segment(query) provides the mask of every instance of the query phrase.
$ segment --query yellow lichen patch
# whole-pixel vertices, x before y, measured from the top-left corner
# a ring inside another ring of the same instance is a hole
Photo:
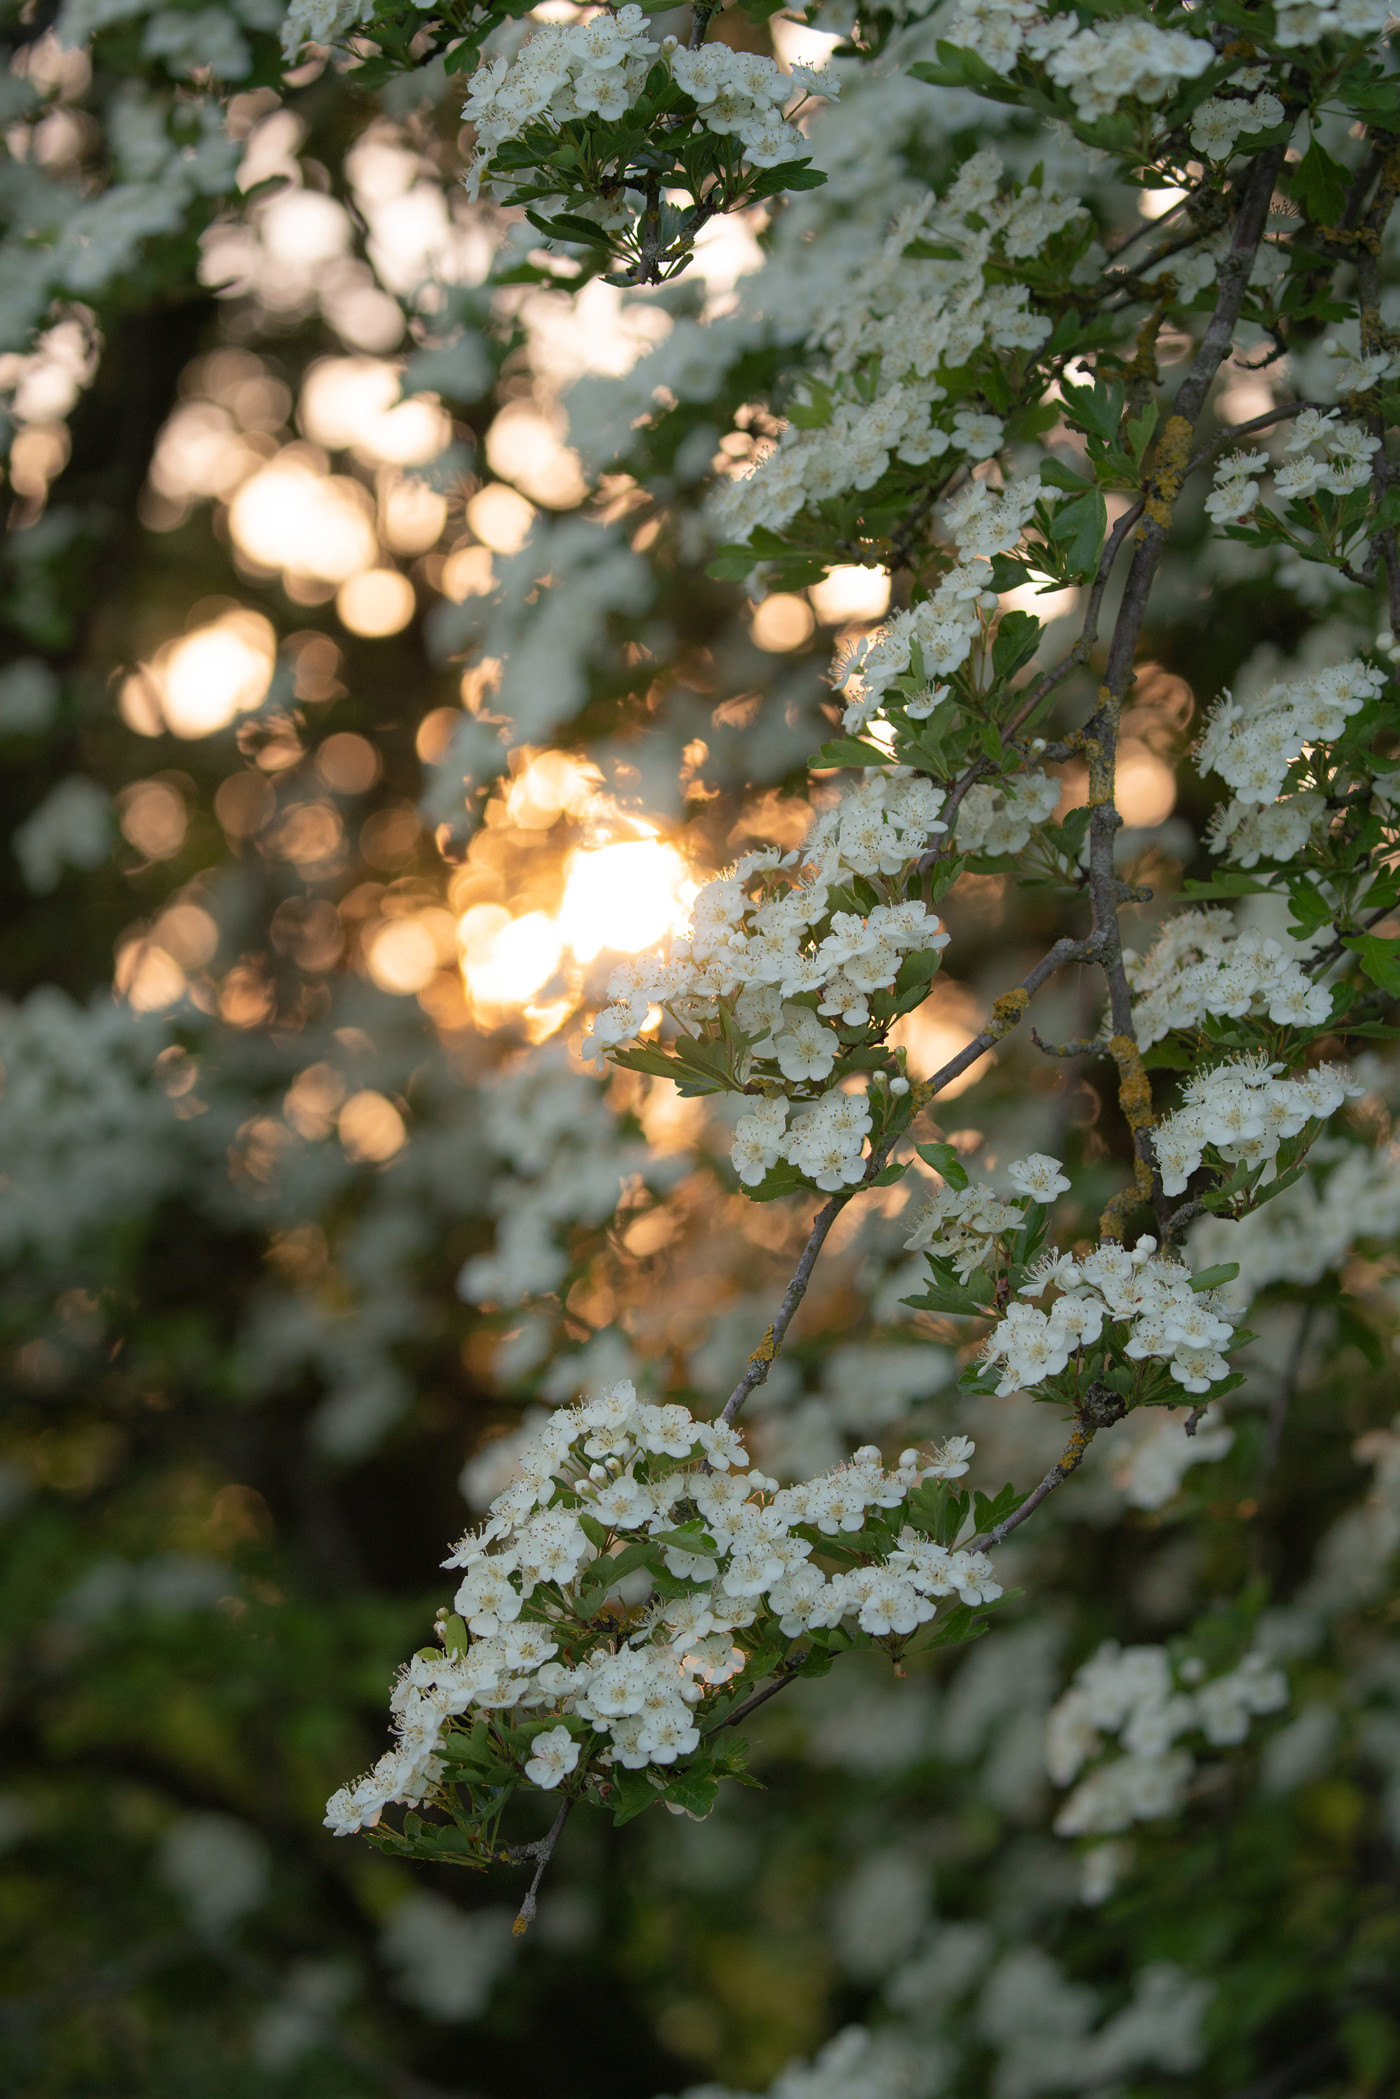
[[[1189,459],[1193,434],[1191,423],[1184,417],[1174,414],[1165,424],[1155,452],[1152,474],[1147,484],[1145,495],[1146,515],[1163,530],[1170,525],[1172,507],[1180,491]]]
[[[1029,994],[1021,987],[1003,995],[993,1003],[991,1021],[988,1031],[995,1039],[999,1039],[1012,1030],[1022,1019],[1029,1005]]]

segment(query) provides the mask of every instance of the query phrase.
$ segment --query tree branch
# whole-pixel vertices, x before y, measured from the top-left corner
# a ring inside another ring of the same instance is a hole
[[[861,1183],[833,1194],[814,1219],[801,1256],[776,1314],[719,1417],[728,1424],[753,1390],[765,1382],[803,1298],[821,1249],[841,1209],[882,1172],[900,1133],[895,1133],[873,1151]],[[1066,938],[1058,941],[1013,990],[994,1003],[992,1023],[919,1087],[918,1113],[944,1088],[1019,1023],[1033,995],[1049,977],[1069,962],[1093,959],[1094,943]]]
[[[1149,600],[1189,461],[1194,431],[1217,373],[1230,349],[1285,151],[1276,146],[1258,157],[1245,179],[1230,249],[1219,270],[1219,300],[1158,440],[1144,490],[1143,519],[1110,644],[1100,703],[1080,736],[1090,770],[1089,883],[1094,928],[1109,995],[1112,1052],[1120,1070],[1119,1101],[1133,1137],[1135,1160],[1134,1183],[1110,1204],[1101,1221],[1103,1237],[1117,1237],[1123,1216],[1137,1202],[1154,1201],[1164,1223],[1164,1204],[1149,1133],[1152,1120],[1151,1093],[1137,1048],[1131,994],[1124,969],[1118,913],[1126,895],[1115,866],[1114,839],[1123,822],[1115,804],[1117,738],[1123,704],[1134,677],[1136,655]]]
[[[537,1861],[536,1870],[512,1927],[513,1936],[523,1936],[536,1913],[538,1890],[574,1802],[572,1798],[566,1796],[562,1801],[554,1822],[545,1836],[532,1845],[515,1847],[510,1855],[515,1858],[532,1857]]]
[[[1090,1442],[1098,1431],[1122,1418],[1126,1411],[1126,1402],[1108,1386],[1095,1384],[1090,1386],[1078,1411],[1075,1428],[1062,1455],[1012,1515],[988,1532],[978,1534],[962,1549],[971,1552],[987,1551],[998,1545],[1036,1510],[1080,1465]]]

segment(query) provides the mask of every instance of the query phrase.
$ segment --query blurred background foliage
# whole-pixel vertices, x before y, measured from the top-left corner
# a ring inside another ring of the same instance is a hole
[[[579,1065],[580,1011],[615,961],[681,917],[692,880],[749,841],[800,836],[830,643],[879,619],[888,586],[869,568],[752,607],[706,578],[696,490],[716,453],[741,462],[770,425],[782,338],[755,327],[600,475],[578,449],[629,370],[702,310],[723,323],[761,252],[765,214],[715,231],[692,281],[632,302],[531,256],[529,233],[460,193],[459,89],[432,69],[371,95],[319,55],[280,86],[271,32],[253,24],[254,55],[226,110],[242,202],[208,198],[0,361],[12,418],[3,570],[0,1138],[3,1640],[0,2082],[17,2095],[638,2099],[711,2081],[751,2091],[845,2037],[782,2092],[824,2099],[1057,2091],[1274,2094],[1395,2089],[1400,1664],[1388,1581],[1342,1587],[1265,1744],[1202,1768],[1187,1820],[1139,1836],[1133,1871],[1087,1903],[1073,1846],[1051,1835],[1044,1716],[1099,1640],[1241,1639],[1264,1604],[1287,1604],[1389,1450],[1395,1259],[1383,1248],[1271,1293],[1233,1433],[1184,1458],[1160,1500],[1134,1492],[1134,1444],[1106,1452],[1005,1563],[1031,1593],[980,1646],[900,1685],[863,1660],[776,1703],[752,1729],[762,1792],[735,1793],[705,1825],[571,1826],[531,1934],[510,1937],[517,1885],[419,1869],[325,1834],[324,1797],[378,1753],[387,1683],[442,1599],[439,1563],[522,1411],[623,1373],[707,1405],[761,1332],[803,1219],[735,1197],[724,1130],[665,1089]],[[955,1397],[956,1328],[898,1305],[913,1283],[894,1189],[843,1236],[754,1427],[769,1464],[811,1470],[863,1440],[965,1428],[1023,1486],[1057,1445],[1057,1424]],[[1205,797],[1185,758],[1197,702],[1304,628],[1267,573],[1195,576],[1188,546],[1168,579],[1124,752],[1125,805],[1140,869],[1164,892],[1201,871]],[[6,9],[11,78],[40,88],[9,129],[5,196],[83,165],[120,95],[169,83],[118,21],[88,56],[59,49],[46,8]],[[1040,1142],[1117,1180],[1126,1138],[1099,1075],[1016,1044],[945,1108],[945,1134],[985,1163]],[[970,873],[950,899],[948,969],[907,1035],[913,1068],[932,1069],[1060,924],[1049,893]],[[899,149],[928,178],[980,145],[982,111],[922,88]],[[1092,1018],[1072,986],[1045,996],[1044,1033],[1081,1034]],[[1388,1129],[1387,1076],[1377,1063],[1357,1127]]]

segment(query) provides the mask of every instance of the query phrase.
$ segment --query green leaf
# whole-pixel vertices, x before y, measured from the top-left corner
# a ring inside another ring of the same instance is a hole
[[[1098,384],[1091,388],[1062,382],[1061,393],[1069,413],[1069,419],[1105,445],[1110,444],[1116,436],[1122,418],[1125,395],[1123,385],[1115,382],[1111,387]]]
[[[577,1514],[577,1519],[587,1538],[600,1552],[607,1544],[610,1534],[608,1528],[596,1519],[580,1510]]]
[[[619,1826],[633,1819],[657,1802],[662,1796],[651,1784],[644,1771],[629,1770],[619,1764],[613,1764],[611,1779],[614,1823]]]
[[[893,756],[875,745],[853,737],[846,737],[824,743],[811,757],[809,762],[813,767],[830,768],[889,766],[896,762]]]
[[[955,1148],[946,1142],[934,1142],[915,1146],[916,1153],[924,1162],[932,1167],[955,1189],[962,1190],[969,1186],[969,1176]]]
[[[908,244],[903,251],[904,256],[911,259],[951,260],[962,261],[962,250],[955,245],[916,239]]]
[[[894,994],[893,1004],[895,1015],[904,1014],[923,1001],[940,966],[942,957],[939,949],[906,954],[902,962],[893,988]]]
[[[1289,883],[1290,901],[1290,927],[1295,938],[1307,938],[1332,921],[1334,907],[1304,877]]]
[[[914,77],[933,85],[968,87],[992,93],[998,100],[1007,95],[1007,83],[974,52],[939,39],[935,43],[939,63],[925,61],[909,66],[908,71]]]
[[[1271,885],[1244,873],[1224,872],[1207,881],[1187,879],[1182,885],[1181,894],[1194,900],[1221,900],[1268,891]]]
[[[643,1047],[610,1052],[613,1063],[652,1076],[658,1076],[674,1081],[678,1075],[678,1060],[662,1051]]]
[[[1057,507],[1051,522],[1051,533],[1055,543],[1063,547],[1067,566],[1083,575],[1096,568],[1107,527],[1106,499],[1095,488]]]
[[[978,1533],[994,1529],[1016,1511],[1028,1496],[1018,1492],[1012,1483],[1007,1483],[994,1498],[989,1498],[979,1491],[974,1494],[973,1519]]]
[[[967,1494],[953,1490],[946,1481],[926,1482],[909,1497],[908,1506],[913,1526],[939,1543],[950,1546],[954,1543],[966,1519],[969,1502]]]
[[[769,1169],[760,1183],[743,1186],[742,1192],[749,1200],[765,1202],[803,1192],[811,1192],[811,1185],[790,1162],[782,1161]]]
[[[674,1778],[665,1788],[661,1797],[667,1802],[680,1808],[699,1819],[703,1819],[713,1810],[718,1794],[719,1786],[717,1778],[699,1771],[686,1771]]]
[[[876,1176],[864,1185],[875,1188],[893,1185],[899,1182],[908,1171],[908,1162],[891,1162]]]
[[[1191,1282],[1192,1291],[1201,1292],[1216,1288],[1235,1279],[1240,1271],[1239,1264],[1231,1262],[1214,1265],[1194,1275]]]
[[[726,545],[721,547],[706,568],[705,574],[712,579],[724,582],[742,583],[760,563],[760,557],[752,546]]]
[[[1383,938],[1373,934],[1345,936],[1344,945],[1356,954],[1366,975],[1382,990],[1394,996],[1400,996],[1400,940]]]
[[[1022,611],[1012,611],[1001,616],[993,649],[993,668],[998,679],[1008,680],[1034,653],[1041,636],[1041,622],[1033,614]]]
[[[824,184],[827,178],[824,172],[813,168],[808,160],[783,163],[759,171],[747,186],[747,196],[750,201],[758,201],[788,190],[808,190]],[[775,4],[768,12],[776,12],[778,8],[786,4],[786,0],[775,0]]]
[[[1094,484],[1052,456],[1041,461],[1038,468],[1040,480],[1044,484],[1077,494],[1093,492]]]
[[[1337,222],[1345,205],[1351,179],[1349,170],[1335,160],[1314,136],[1302,158],[1289,170],[1287,180],[1290,194],[1315,224],[1329,228]]]

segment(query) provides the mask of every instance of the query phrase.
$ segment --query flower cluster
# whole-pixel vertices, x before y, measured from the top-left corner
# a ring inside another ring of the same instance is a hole
[[[1243,1303],[1272,1284],[1285,1281],[1309,1286],[1343,1264],[1354,1245],[1370,1240],[1392,1240],[1400,1231],[1400,1149],[1393,1145],[1378,1149],[1325,1136],[1310,1150],[1307,1173],[1262,1208],[1238,1220],[1210,1217],[1199,1220],[1191,1234],[1192,1256],[1206,1261],[1232,1260],[1240,1269],[1230,1295]]]
[[[1012,1267],[1008,1238],[1033,1224],[1032,1205],[1046,1206],[1071,1187],[1056,1158],[1034,1153],[1008,1167],[1014,1195],[1002,1196],[985,1184],[942,1185],[921,1212],[906,1245],[967,1282],[1006,1266],[1017,1293],[983,1343],[982,1357],[989,1366],[1000,1366],[996,1392],[1004,1397],[1054,1379],[1102,1342],[1112,1360],[1166,1364],[1175,1383],[1196,1394],[1230,1374],[1220,1350],[1228,1343],[1235,1324],[1216,1292],[1198,1289],[1189,1268],[1158,1251],[1156,1239],[1145,1235],[1131,1252],[1110,1242],[1080,1256],[1048,1251],[1028,1273]],[[1047,1312],[1028,1301],[1056,1293]]]
[[[497,1219],[494,1249],[472,1255],[459,1272],[456,1291],[468,1303],[514,1304],[558,1290],[569,1273],[570,1256],[561,1242],[581,1226],[602,1226],[614,1215],[625,1185],[635,1177],[656,1192],[666,1187],[680,1169],[678,1160],[660,1157],[624,1134],[619,1116],[598,1084],[571,1069],[560,1045],[550,1045],[482,1080],[479,1086],[480,1113],[472,1141],[479,1160],[493,1162],[485,1206]]]
[[[1046,16],[1032,0],[964,0],[947,30],[948,42],[971,50],[995,71],[1008,74],[1022,57],[1044,65],[1052,81],[1068,91],[1082,120],[1111,115],[1126,98],[1155,104],[1174,91],[1181,82],[1199,77],[1215,57],[1209,41],[1177,30],[1163,31],[1141,16],[1085,27],[1073,11]]]
[[[925,720],[949,694],[936,678],[957,669],[965,661],[980,630],[979,610],[987,593],[985,575],[968,564],[958,564],[942,578],[929,598],[893,616],[871,635],[861,638],[839,662],[833,676],[834,687],[848,695],[842,723],[848,732],[858,732],[885,711],[887,696],[896,689],[908,719]]]
[[[1217,806],[1210,819],[1207,834],[1210,849],[1244,870],[1256,866],[1261,859],[1287,863],[1295,859],[1310,840],[1327,810],[1324,796],[1305,791],[1264,805],[1235,799]]]
[[[1197,1030],[1206,1017],[1266,1016],[1278,1025],[1321,1026],[1330,1016],[1333,1004],[1327,986],[1315,983],[1280,943],[1254,930],[1240,931],[1227,908],[1184,910],[1168,921],[1145,957],[1124,951],[1125,972],[1134,995],[1134,1021],[1140,1048],[1149,1049],[1174,1029]]]
[[[1245,92],[1227,97],[1213,96],[1198,106],[1193,115],[1190,134],[1192,144],[1203,157],[1218,162],[1228,160],[1235,150],[1242,135],[1266,131],[1283,122],[1286,112],[1280,99],[1270,91],[1251,94],[1250,90],[1260,87],[1266,77],[1262,69],[1252,68],[1236,76],[1233,85]]]
[[[1008,1396],[1061,1374],[1077,1353],[1098,1343],[1108,1326],[1115,1351],[1135,1362],[1168,1363],[1171,1378],[1188,1392],[1199,1395],[1230,1374],[1221,1349],[1228,1345],[1235,1324],[1214,1292],[1197,1290],[1190,1270],[1179,1261],[1159,1253],[1155,1239],[1145,1235],[1131,1252],[1109,1242],[1082,1256],[1051,1255],[1031,1274],[983,1346],[986,1361],[1002,1365],[997,1395]],[[1023,1300],[1057,1291],[1048,1314]]]
[[[1051,322],[1031,308],[1028,287],[1002,281],[1014,262],[1034,256],[1083,212],[1081,205],[1031,183],[1004,192],[1002,162],[986,150],[965,164],[943,200],[929,197],[899,215],[875,256],[861,269],[824,328],[826,421],[813,410],[784,432],[778,445],[747,478],[730,481],[714,501],[715,524],[727,540],[742,543],[759,527],[780,530],[805,508],[876,484],[894,462],[909,466],[989,459],[1003,445],[1004,423],[997,414],[955,395],[953,377],[986,350],[1034,351],[1049,337]],[[992,554],[1012,546],[1041,491],[1034,478],[1008,489],[1006,499],[990,509],[991,487],[964,496],[965,512],[950,513],[949,528],[970,553]]]
[[[840,1047],[836,1029],[820,1027],[818,1015],[862,1027],[869,1019],[869,996],[892,985],[909,953],[935,953],[948,943],[938,919],[918,898],[874,906],[864,914],[833,906],[832,892],[853,880],[900,876],[944,826],[938,819],[943,793],[921,777],[882,773],[862,783],[816,819],[803,846],[785,855],[773,849],[747,855],[696,895],[686,952],[669,960],[645,958],[622,965],[609,980],[610,1004],[596,1018],[584,1053],[598,1057],[638,1033],[654,1001],[686,1020],[712,1020],[727,1000],[741,1029],[754,1038],[748,1053],[754,1070],[767,1063],[791,1081],[826,1079]]]
[[[960,1189],[948,1181],[933,1194],[920,1213],[905,1244],[909,1251],[932,1253],[952,1266],[964,1280],[977,1270],[988,1265],[993,1242],[1003,1233],[1021,1229],[1026,1205],[1001,1197],[988,1184],[972,1182]],[[1061,1189],[1070,1185],[1055,1175]]]
[[[1284,503],[1310,497],[1321,489],[1340,496],[1365,487],[1372,477],[1372,457],[1381,443],[1362,423],[1340,420],[1340,410],[1305,409],[1296,419],[1283,451],[1293,457],[1273,471],[1274,492]],[[1271,469],[1269,453],[1256,449],[1225,455],[1214,470],[1212,491],[1205,501],[1208,514],[1219,524],[1244,517],[1256,508],[1260,491],[1256,476]]]
[[[569,24],[547,23],[536,29],[514,58],[490,61],[473,74],[463,115],[475,128],[476,152],[469,174],[469,192],[475,197],[501,146],[540,122],[555,130],[579,119],[617,120],[637,104],[657,61],[668,69],[674,82],[703,113],[705,128],[715,135],[737,138],[753,167],[772,167],[803,153],[803,134],[781,114],[814,91],[829,98],[840,92],[836,83],[799,65],[788,75],[771,59],[716,43],[688,51],[670,36],[658,44],[648,34],[642,8],[629,4]]]
[[[1032,828],[1054,816],[1063,789],[1060,780],[1032,768],[996,782],[978,782],[966,792],[956,814],[954,833],[959,851],[993,855],[1018,853],[1027,845]]]
[[[297,63],[306,44],[330,46],[349,29],[368,18],[373,11],[374,0],[291,0],[282,25],[281,38],[283,53],[289,64]]]
[[[1047,1740],[1047,1768],[1056,1785],[1070,1785],[1086,1763],[1103,1753],[1105,1736],[1115,1736],[1123,1753],[1102,1764],[1077,1786],[1053,1825],[1060,1836],[1109,1835],[1174,1812],[1181,1803],[1195,1764],[1190,1752],[1174,1746],[1181,1736],[1198,1731],[1214,1747],[1232,1746],[1246,1740],[1252,1717],[1278,1712],[1288,1701],[1286,1676],[1258,1650],[1248,1650],[1235,1667],[1208,1680],[1200,1657],[1189,1657],[1174,1671],[1165,1647],[1144,1645],[1123,1649],[1109,1640],[1077,1671],[1072,1685],[1051,1712]]]
[[[745,1186],[757,1186],[780,1160],[790,1163],[817,1187],[829,1192],[859,1183],[865,1171],[864,1143],[871,1126],[870,1109],[864,1094],[833,1089],[802,1111],[790,1130],[785,1129],[788,1105],[783,1099],[765,1099],[738,1122],[730,1154],[737,1173]]]
[[[1227,1061],[1186,1084],[1182,1108],[1163,1120],[1151,1133],[1166,1195],[1181,1194],[1209,1147],[1230,1165],[1260,1166],[1275,1158],[1283,1141],[1299,1134],[1311,1120],[1330,1117],[1347,1097],[1363,1090],[1338,1067],[1321,1065],[1296,1077],[1282,1077],[1284,1067],[1259,1055]]]
[[[518,1476],[491,1504],[485,1525],[462,1538],[445,1565],[462,1571],[452,1613],[438,1618],[439,1647],[423,1650],[401,1671],[390,1700],[397,1741],[369,1774],[333,1796],[325,1821],[338,1835],[376,1826],[386,1804],[440,1798],[466,1737],[457,1720],[484,1715],[508,1774],[546,1792],[570,1779],[606,1789],[611,1771],[669,1770],[700,1749],[707,1704],[751,1667],[765,1674],[795,1635],[823,1638],[846,1624],[895,1653],[954,1594],[970,1606],[1000,1596],[987,1556],[936,1540],[920,1487],[966,1474],[974,1446],[957,1437],[933,1458],[911,1449],[888,1471],[872,1446],[835,1470],[792,1488],[752,1472],[739,1435],[722,1423],[697,1422],[680,1404],[644,1404],[626,1380],[592,1401],[553,1413],[521,1456]],[[637,1578],[648,1594],[627,1601]]]
[[[1276,9],[1275,39],[1280,46],[1291,49],[1310,49],[1325,35],[1336,34],[1352,39],[1371,35],[1383,29],[1392,12],[1386,0],[1341,0],[1339,5],[1317,4],[1317,0],[1281,0]]]

